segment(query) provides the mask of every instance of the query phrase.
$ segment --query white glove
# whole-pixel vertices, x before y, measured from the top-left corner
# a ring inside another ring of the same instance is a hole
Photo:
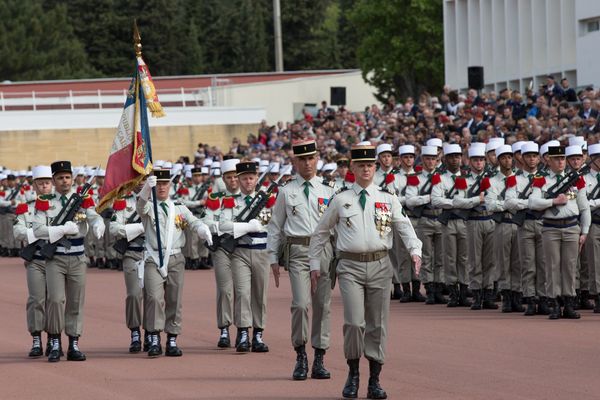
[[[517,205],[517,199],[507,199],[509,200],[505,200],[505,207],[510,210],[511,209],[515,209]]]
[[[144,185],[139,194],[140,198],[141,198],[146,201],[150,199],[152,188],[156,186],[157,182],[157,180],[156,176],[152,175],[147,178],[147,179]]]
[[[129,242],[144,233],[144,228],[142,223],[133,223],[129,224],[126,224],[125,227],[126,237]]]
[[[98,239],[100,239],[104,236],[105,230],[106,229],[104,224],[102,223],[100,223],[93,227],[94,236]]]
[[[261,222],[256,219],[252,219],[248,224],[249,224],[251,230],[248,232],[262,232],[264,229],[264,227]]]
[[[65,226],[63,225],[60,225],[56,226],[49,226],[48,229],[49,241],[50,243],[54,243],[61,239],[65,234]]]
[[[210,230],[206,224],[202,224],[197,227],[196,231],[200,239],[204,239],[208,244],[208,245],[212,245],[212,235],[210,231]]]
[[[79,229],[76,223],[72,221],[67,221],[64,225],[64,234],[67,235],[74,235],[79,233]]]

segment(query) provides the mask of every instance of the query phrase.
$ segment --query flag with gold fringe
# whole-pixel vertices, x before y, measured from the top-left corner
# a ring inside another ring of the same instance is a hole
[[[141,56],[141,49],[136,58],[136,70],[129,87],[123,111],[111,149],[107,164],[105,181],[99,193],[101,198],[97,208],[100,212],[108,207],[117,199],[134,189],[146,175],[152,171],[150,131],[149,131],[147,109],[151,111],[153,117],[161,117],[165,115],[160,103],[148,68]]]

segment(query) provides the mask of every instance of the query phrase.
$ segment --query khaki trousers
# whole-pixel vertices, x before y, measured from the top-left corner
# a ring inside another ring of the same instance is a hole
[[[83,326],[83,310],[85,298],[86,270],[87,272],[86,259],[84,255],[76,256],[54,255],[53,259],[46,261],[47,309],[47,330],[49,334],[58,335],[64,330],[67,335],[77,337],[82,334]]]
[[[469,284],[467,249],[467,242],[466,221],[459,219],[451,219],[446,226],[442,225],[442,240],[444,252],[444,271],[446,284],[453,285],[457,283],[464,284]]]
[[[470,220],[466,222],[467,227],[470,288],[474,290],[492,289],[494,280],[496,276],[494,265],[494,258],[491,256],[494,252],[494,232],[495,224],[493,220]]]
[[[34,261],[25,263],[28,292],[28,297],[26,306],[27,328],[30,333],[46,331],[46,275],[45,262],[41,260],[32,260]]]
[[[12,249],[21,247],[17,244],[14,236],[13,227],[16,215],[11,213],[0,215],[0,225],[2,228],[0,231],[0,244],[5,248]]]
[[[409,251],[406,248],[399,234],[394,233],[393,240],[393,247],[391,251],[395,252],[398,262],[399,270],[393,273],[398,276],[394,280],[398,279],[400,283],[408,283],[418,279]],[[414,228],[417,226],[419,220],[414,218],[409,218]]]
[[[267,311],[267,298],[270,266],[268,260],[268,255],[266,250],[253,250],[238,247],[233,254],[231,262],[232,273],[234,285],[235,302],[235,325],[239,328],[247,328],[251,327],[255,328],[264,329],[266,325]]]
[[[422,265],[419,275],[419,279],[424,283],[430,283],[435,282],[440,283],[444,282],[443,277],[443,267],[442,256],[443,252],[442,243],[441,225],[437,220],[425,217],[422,217],[416,227],[416,234],[423,244],[422,249]]]
[[[532,297],[536,296],[543,297],[547,297],[544,256],[542,241],[542,223],[538,220],[525,220],[522,227],[518,228],[517,233],[517,238],[522,269],[522,288],[524,297]]]
[[[577,265],[578,245],[580,230],[579,226],[577,225],[567,228],[563,228],[543,227],[542,232],[546,271],[546,288],[548,297],[555,298],[558,296],[575,296],[575,277]]]
[[[517,235],[517,225],[512,223],[503,223],[496,224],[494,235],[494,253],[496,262],[496,266],[498,274],[498,290],[508,290],[521,292],[521,265],[519,255],[519,249]]]
[[[389,314],[389,295],[391,288],[392,267],[388,257],[374,262],[358,262],[347,260],[340,260],[337,270],[340,291],[344,307],[344,324],[343,328],[344,340],[344,353],[346,359],[358,359],[364,354],[367,359],[384,364],[387,335],[387,326]]]
[[[136,264],[142,257],[142,252],[130,251],[126,251],[123,257],[123,270],[126,289],[125,310],[125,318],[127,327],[131,329],[138,328],[142,325],[143,312],[142,314],[143,291],[140,287]]]
[[[592,223],[586,241],[584,249],[587,259],[590,272],[590,293],[597,296],[600,292],[600,224]]]
[[[216,303],[217,325],[219,329],[230,326],[234,320],[234,291],[231,256],[223,250],[219,248],[218,250],[212,253],[212,257],[214,266],[214,271],[216,283]]]
[[[161,276],[152,258],[148,258],[145,263],[144,280],[144,300],[145,330],[149,332],[159,332],[164,330],[166,333],[177,335],[181,333],[182,311],[182,303],[185,261],[184,256],[180,254],[171,255],[168,266],[168,271],[166,279]]]
[[[332,248],[329,243],[325,247],[320,266],[320,276],[315,293],[311,295],[311,287],[309,257],[309,246],[292,244],[289,250],[289,262],[288,271],[292,290],[291,319],[291,339],[293,348],[304,345],[308,342],[309,328],[309,308],[312,302],[311,341],[312,347],[325,350],[329,348],[330,340],[330,311],[331,293],[330,264],[332,256]]]

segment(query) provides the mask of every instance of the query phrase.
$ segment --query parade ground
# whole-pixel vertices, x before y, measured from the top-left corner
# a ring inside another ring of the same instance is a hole
[[[124,324],[124,282],[121,272],[91,269],[88,274],[83,335],[79,344],[88,357],[86,362],[67,362],[66,357],[53,365],[44,358],[28,359],[27,354],[31,344],[25,321],[26,284],[24,268],[20,259],[4,259],[0,260],[0,313],[2,320],[2,333],[0,343],[0,399],[231,399],[340,399],[347,371],[342,348],[343,309],[337,286],[332,301],[332,345],[326,356],[326,366],[332,373],[331,380],[292,381],[291,375],[296,357],[290,343],[290,290],[288,277],[283,273],[280,288],[276,288],[271,280],[265,341],[271,349],[267,354],[236,353],[234,349],[219,350],[216,346],[219,332],[215,324],[215,287],[213,271],[186,271],[183,313],[183,332],[178,341],[184,353],[182,358],[161,357],[150,360],[145,353],[128,354],[129,333]],[[600,315],[584,310],[580,321],[565,320],[551,321],[541,316],[525,318],[520,314],[503,314],[498,311],[475,311],[393,301],[391,306],[387,359],[380,379],[390,399],[591,399],[599,397],[598,360],[600,352],[597,337],[600,325]],[[362,359],[359,398],[366,398],[368,364]],[[310,350],[309,361],[312,365],[313,354]],[[63,336],[65,350],[68,340]]]

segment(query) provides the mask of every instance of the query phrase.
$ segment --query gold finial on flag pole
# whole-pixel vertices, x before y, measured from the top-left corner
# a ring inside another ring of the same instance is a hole
[[[142,49],[141,38],[137,24],[136,19],[134,19],[133,26],[133,34],[134,50],[137,57],[141,57],[142,53]]]

